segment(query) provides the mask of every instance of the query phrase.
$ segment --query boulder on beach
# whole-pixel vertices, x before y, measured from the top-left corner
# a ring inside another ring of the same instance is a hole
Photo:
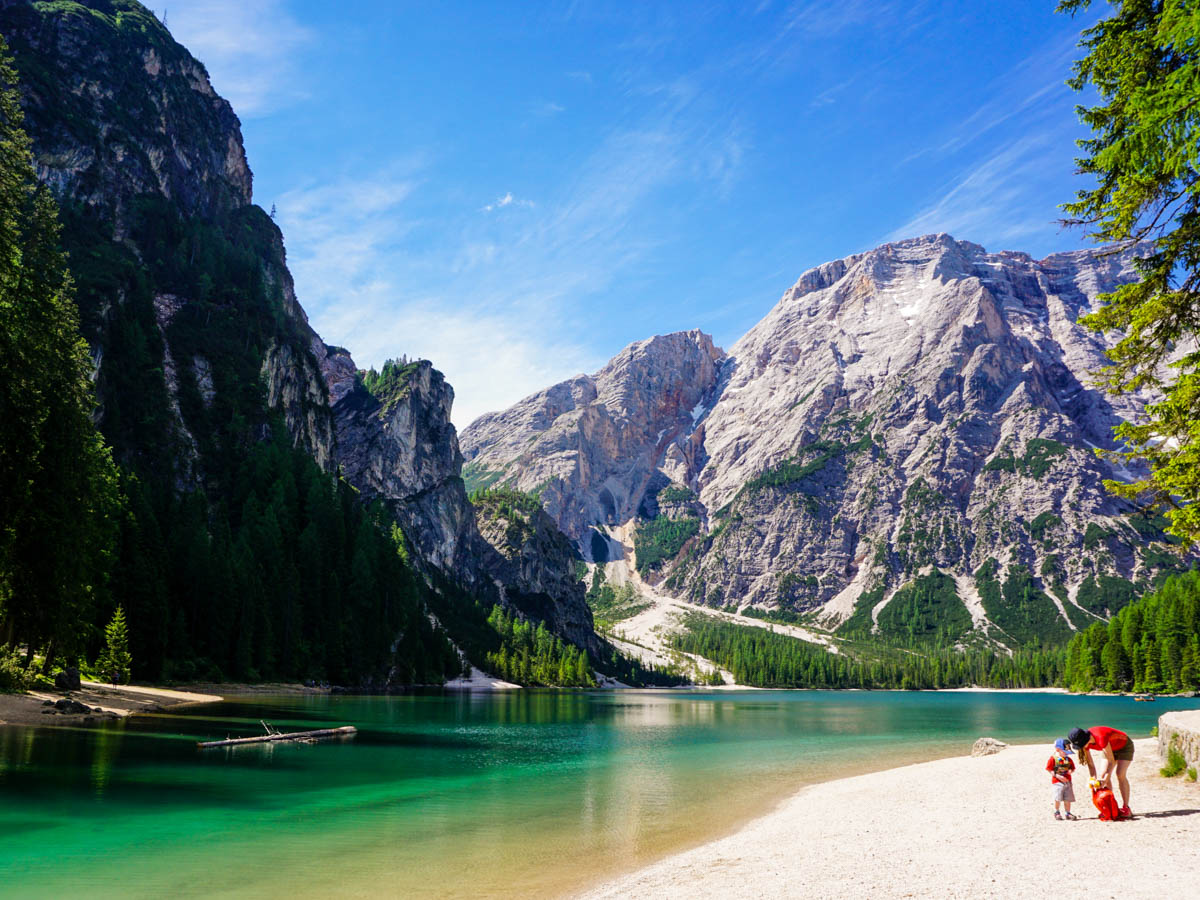
[[[56,689],[66,691],[76,691],[81,689],[81,677],[78,668],[73,667],[69,667],[55,675],[54,682]]]
[[[972,757],[981,757],[995,754],[1006,748],[1007,744],[990,737],[980,737],[974,744],[971,753]]]

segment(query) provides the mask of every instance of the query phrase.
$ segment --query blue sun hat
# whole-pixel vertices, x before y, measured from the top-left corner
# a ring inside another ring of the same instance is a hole
[[[1071,748],[1070,742],[1067,739],[1061,738],[1056,740],[1055,745],[1055,749],[1067,755],[1074,755],[1074,752]]]

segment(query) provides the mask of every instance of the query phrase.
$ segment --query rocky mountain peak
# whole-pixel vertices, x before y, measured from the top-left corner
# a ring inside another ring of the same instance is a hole
[[[630,344],[594,375],[579,375],[529,397],[507,411],[482,416],[463,430],[464,475],[470,489],[499,484],[539,494],[547,511],[571,537],[579,538],[594,522],[620,523],[636,513],[653,482],[670,483],[658,465],[665,451],[674,446],[666,465],[684,469],[697,463],[687,458],[688,446],[677,441],[693,433],[718,380],[725,355],[706,334],[695,330],[659,336]]]
[[[1079,316],[1098,307],[1098,296],[1135,277],[1134,252],[1066,252],[1038,260],[1021,252],[990,253],[982,246],[939,234],[898,241],[806,271],[762,320],[691,385],[704,398],[681,425],[678,398],[639,397],[638,409],[665,411],[638,423],[642,443],[632,450],[578,414],[538,431],[527,426],[543,394],[473,425],[463,437],[474,476],[538,489],[566,532],[582,538],[590,527],[625,521],[682,520],[671,526],[624,529],[644,536],[645,575],[679,597],[711,605],[819,612],[824,622],[860,630],[878,628],[882,612],[904,586],[935,573],[968,610],[976,638],[1011,646],[1066,633],[1109,613],[1179,562],[1167,550],[1160,527],[1104,491],[1103,479],[1131,475],[1096,457],[1095,448],[1112,448],[1111,426],[1138,411],[1147,396],[1107,397],[1093,385],[1091,373],[1104,364],[1108,340],[1077,325]],[[598,373],[628,369],[636,344]]]

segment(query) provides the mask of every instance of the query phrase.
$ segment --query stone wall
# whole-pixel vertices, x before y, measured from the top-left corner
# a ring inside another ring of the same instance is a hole
[[[1200,768],[1200,709],[1167,713],[1159,717],[1158,731],[1159,755],[1165,762],[1171,741],[1177,736],[1178,744],[1189,766]]]

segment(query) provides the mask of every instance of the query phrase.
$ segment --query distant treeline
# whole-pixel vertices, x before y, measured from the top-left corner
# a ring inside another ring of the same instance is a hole
[[[688,618],[685,631],[671,637],[674,648],[703,656],[731,671],[738,683],[763,687],[800,688],[882,688],[919,689],[976,686],[1003,688],[1059,686],[1075,691],[1174,692],[1200,690],[1200,572],[1194,571],[1168,578],[1159,589],[1121,609],[1109,622],[1095,624],[1075,635],[1066,646],[1023,649],[1009,655],[988,649],[945,649],[930,641],[897,642],[876,636],[874,641],[841,642],[836,655],[819,645],[768,630],[721,621],[697,614]]]
[[[856,645],[834,655],[820,645],[758,627],[739,625],[696,614],[688,618],[684,632],[671,636],[671,645],[679,650],[700,655],[731,671],[738,683],[759,687],[821,688],[930,689],[978,685],[998,688],[1039,687],[1057,684],[1061,674],[1062,652],[1054,650],[1022,650],[1010,656],[989,650],[923,649],[910,651],[888,646]]]

